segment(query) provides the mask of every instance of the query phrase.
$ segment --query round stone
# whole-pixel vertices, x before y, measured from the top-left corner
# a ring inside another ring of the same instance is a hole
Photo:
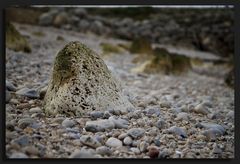
[[[116,148],[117,147],[121,147],[122,146],[122,142],[116,138],[110,137],[106,142],[106,144],[107,146]]]

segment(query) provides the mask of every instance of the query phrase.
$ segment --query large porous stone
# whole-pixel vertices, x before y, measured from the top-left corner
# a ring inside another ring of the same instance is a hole
[[[51,115],[55,115],[59,113],[63,114],[81,116],[85,114],[90,111],[97,109],[103,111],[112,108],[121,110],[126,109],[133,106],[123,94],[121,86],[119,82],[114,78],[102,59],[93,51],[83,44],[77,41],[68,43],[62,50],[61,49],[58,53],[55,60],[52,74],[45,97],[44,102],[44,107],[46,114]]]

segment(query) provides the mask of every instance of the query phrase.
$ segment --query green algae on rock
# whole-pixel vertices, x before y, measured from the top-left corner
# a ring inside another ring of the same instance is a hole
[[[133,69],[132,71],[134,72],[155,73],[174,74],[181,74],[188,71],[191,67],[190,60],[188,57],[180,55],[174,54],[169,53],[166,49],[162,48],[156,48],[155,50],[154,48],[153,54],[149,56],[149,59],[147,60],[142,64],[138,67]]]
[[[55,59],[52,76],[48,85],[48,88],[44,100],[44,109],[47,115],[64,114],[74,116],[81,116],[90,111],[97,110],[103,110],[114,109],[126,112],[128,108],[133,107],[126,97],[123,95],[122,90],[120,83],[114,78],[102,59],[93,51],[83,44],[77,41],[68,43],[61,51],[59,51]]]
[[[29,52],[27,53],[31,52],[31,49],[26,39],[15,29],[14,25],[9,22],[6,22],[6,47],[15,51],[20,51]]]

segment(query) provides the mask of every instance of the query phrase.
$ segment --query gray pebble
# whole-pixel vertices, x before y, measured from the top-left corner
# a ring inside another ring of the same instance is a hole
[[[96,153],[102,155],[111,155],[112,153],[111,149],[109,147],[105,146],[101,146],[97,148],[96,149]]]
[[[17,89],[12,83],[7,80],[6,81],[6,87],[8,91],[13,91],[14,93]]]
[[[122,146],[122,142],[118,139],[113,137],[110,137],[106,142],[105,144],[110,147],[115,147],[113,148],[117,147],[121,147]]]
[[[234,111],[229,111],[226,116],[228,119],[232,119],[233,121],[234,117]]]
[[[119,139],[121,140],[125,138],[126,136],[127,138],[127,133],[123,133],[119,135],[118,138]]]
[[[104,115],[105,114],[101,111],[94,111],[90,113],[91,118],[93,119],[102,118]]]
[[[101,145],[101,144],[98,140],[91,136],[87,135],[84,135],[80,137],[80,142],[84,144],[85,145],[95,148],[102,146]]]
[[[108,120],[98,120],[96,121],[88,121],[87,120],[86,125],[85,127],[86,131],[97,132],[99,132],[113,129],[115,126],[115,125],[112,121]]]
[[[186,138],[187,136],[187,134],[184,129],[176,126],[173,126],[169,128],[168,131],[168,132],[182,137],[182,138]]]
[[[80,150],[76,150],[68,157],[71,158],[95,158],[95,156],[94,152],[83,148]]]
[[[23,159],[24,158],[28,158],[28,156],[26,154],[19,152],[15,153],[13,153],[9,158],[13,159],[14,158]]]
[[[22,136],[14,140],[14,143],[16,143],[20,145],[21,146],[25,146],[29,145],[30,141],[29,142],[29,137],[25,135],[23,136]]]
[[[176,120],[184,120],[188,121],[189,120],[189,116],[188,113],[182,112],[181,112],[177,114],[177,116]]]
[[[148,116],[157,115],[155,116],[160,116],[161,112],[160,114],[160,108],[155,108],[157,107],[153,108],[149,108],[144,111],[144,113]]]
[[[103,117],[103,119],[107,119],[112,115],[107,111],[105,111]]]
[[[18,95],[25,96],[29,98],[39,98],[39,94],[36,90],[27,88],[23,88],[19,90],[15,93]]]
[[[221,131],[222,136],[225,132],[225,128],[222,126],[218,124],[212,123],[200,123],[196,126],[201,128],[202,128],[202,127],[206,129],[219,129],[217,130]]]
[[[132,143],[132,138],[128,136],[124,138],[123,143],[126,145],[131,145]]]
[[[68,118],[67,118],[62,122],[62,126],[66,128],[70,128],[74,126],[75,124],[76,126],[76,122],[72,120],[71,120]]]
[[[18,123],[19,128],[22,128],[23,129],[27,127],[28,126],[34,125],[33,124],[35,121],[31,118],[23,118],[19,120]]]
[[[42,113],[42,109],[39,107],[34,107],[36,108],[32,108],[28,111],[31,113]]]
[[[117,118],[113,116],[112,115],[109,119],[110,122],[111,120],[114,124],[116,129],[117,128],[122,129],[123,128],[124,129],[128,128],[129,122],[127,120],[119,118]]]
[[[160,118],[157,122],[156,125],[156,127],[160,129],[164,128],[165,124],[165,121],[164,120]]]
[[[207,107],[207,106],[202,103],[198,104],[196,107],[195,105],[194,112],[206,115],[210,113],[210,112]]]
[[[140,128],[133,128],[127,131],[127,133],[128,135],[135,139],[138,138],[140,138],[144,135],[145,131],[144,129]]]
[[[140,154],[140,150],[138,148],[134,147],[130,148],[130,150],[136,154]]]

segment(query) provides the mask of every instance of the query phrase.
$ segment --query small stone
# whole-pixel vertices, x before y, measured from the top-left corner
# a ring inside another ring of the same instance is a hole
[[[7,80],[6,81],[6,87],[8,91],[12,91],[15,92],[17,90],[15,86],[10,82]]]
[[[25,153],[29,155],[38,155],[39,153],[38,154],[38,149],[36,147],[32,146],[28,146],[24,148]]]
[[[31,118],[23,118],[19,120],[18,123],[19,128],[22,128],[23,129],[34,124],[35,121]]]
[[[132,138],[128,136],[125,138],[124,137],[123,143],[126,145],[131,145],[132,143]]]
[[[232,119],[233,121],[234,117],[234,111],[229,111],[226,116],[228,119]]]
[[[96,120],[98,118],[102,118],[104,115],[105,114],[101,111],[94,111],[90,113],[91,118]]]
[[[159,150],[158,147],[154,146],[150,146],[146,149],[148,149],[148,156],[151,158],[157,158],[159,154]]]
[[[92,151],[84,149],[83,147],[81,150],[76,150],[68,157],[71,158],[95,158],[95,155]]]
[[[222,132],[218,129],[214,128],[210,128],[210,129],[203,131],[202,135],[203,133],[204,137],[205,135],[207,139],[211,141],[215,141],[217,138],[218,137],[222,136]]]
[[[10,123],[6,123],[6,129],[10,131],[13,131],[15,129],[14,124]]]
[[[199,123],[199,124],[195,126],[199,127],[202,128],[202,127],[206,129],[216,129],[220,131],[222,136],[225,132],[225,128],[222,126],[218,124],[214,123]]]
[[[112,121],[108,120],[98,120],[96,121],[88,121],[87,120],[86,125],[85,127],[86,131],[97,132],[105,131],[113,129],[115,126],[115,125]]]
[[[216,143],[213,145],[213,148],[212,153],[215,154],[222,154],[222,150],[218,147]]]
[[[39,98],[39,95],[37,91],[33,89],[25,88],[23,88],[19,90],[15,93],[18,95],[25,96],[29,98],[34,98],[32,99],[36,98]]]
[[[68,118],[67,118],[62,122],[62,126],[66,128],[69,128],[70,126],[70,128],[74,126],[75,124],[76,126],[76,122],[72,120],[71,120]]]
[[[101,144],[98,140],[91,136],[85,135],[84,135],[80,137],[81,144],[82,142],[83,144],[91,147],[96,148],[101,146]]]
[[[206,115],[210,113],[210,112],[207,107],[208,106],[206,106],[202,103],[199,104],[194,108],[194,112]]]
[[[129,149],[133,152],[135,153],[133,154],[140,154],[140,150],[137,148],[133,147]]]
[[[23,136],[22,136],[14,140],[14,142],[20,145],[21,146],[25,146],[29,145],[29,141],[30,143],[29,138],[29,137],[25,135]]]
[[[110,147],[115,147],[113,148],[117,147],[121,147],[122,146],[122,142],[116,138],[111,137],[106,141],[106,145]]]
[[[117,128],[122,129],[123,128],[124,129],[128,128],[128,126],[129,122],[127,120],[119,118],[117,118],[113,116],[112,116],[108,119],[114,123],[116,129]]]
[[[44,99],[45,95],[47,91],[48,86],[44,86],[46,87],[41,88],[39,92],[40,98],[40,99]]]
[[[111,155],[112,153],[111,149],[106,146],[101,146],[96,149],[96,153],[102,155]]]
[[[165,121],[164,120],[160,118],[157,122],[156,125],[156,127],[160,129],[164,128],[165,124]]]
[[[28,111],[33,114],[34,113],[42,113],[42,109],[39,107],[34,107],[36,108],[32,108]]]
[[[158,156],[158,158],[165,158],[169,157],[169,151],[165,149],[161,151],[160,152]]]
[[[119,139],[121,140],[125,138],[126,136],[127,138],[127,133],[123,133],[119,135],[118,138]]]
[[[147,142],[143,141],[139,144],[139,148],[141,152],[143,152],[147,151],[147,149],[149,145]]]
[[[16,158],[20,159],[24,158],[28,158],[28,156],[26,154],[19,152],[15,153],[14,153],[8,158]]]
[[[179,127],[173,126],[169,128],[168,131],[168,132],[182,137],[182,138],[186,138],[187,136],[187,135],[184,129]]]
[[[189,120],[189,116],[188,113],[182,112],[181,112],[177,114],[177,116],[176,120],[184,120],[188,121]]]
[[[145,131],[144,129],[140,128],[133,128],[127,131],[127,133],[128,135],[135,139],[138,138],[140,138],[144,135]]]
[[[160,108],[149,108],[145,110],[144,113],[148,116],[157,115],[155,116],[160,116],[161,112],[160,114]]]

